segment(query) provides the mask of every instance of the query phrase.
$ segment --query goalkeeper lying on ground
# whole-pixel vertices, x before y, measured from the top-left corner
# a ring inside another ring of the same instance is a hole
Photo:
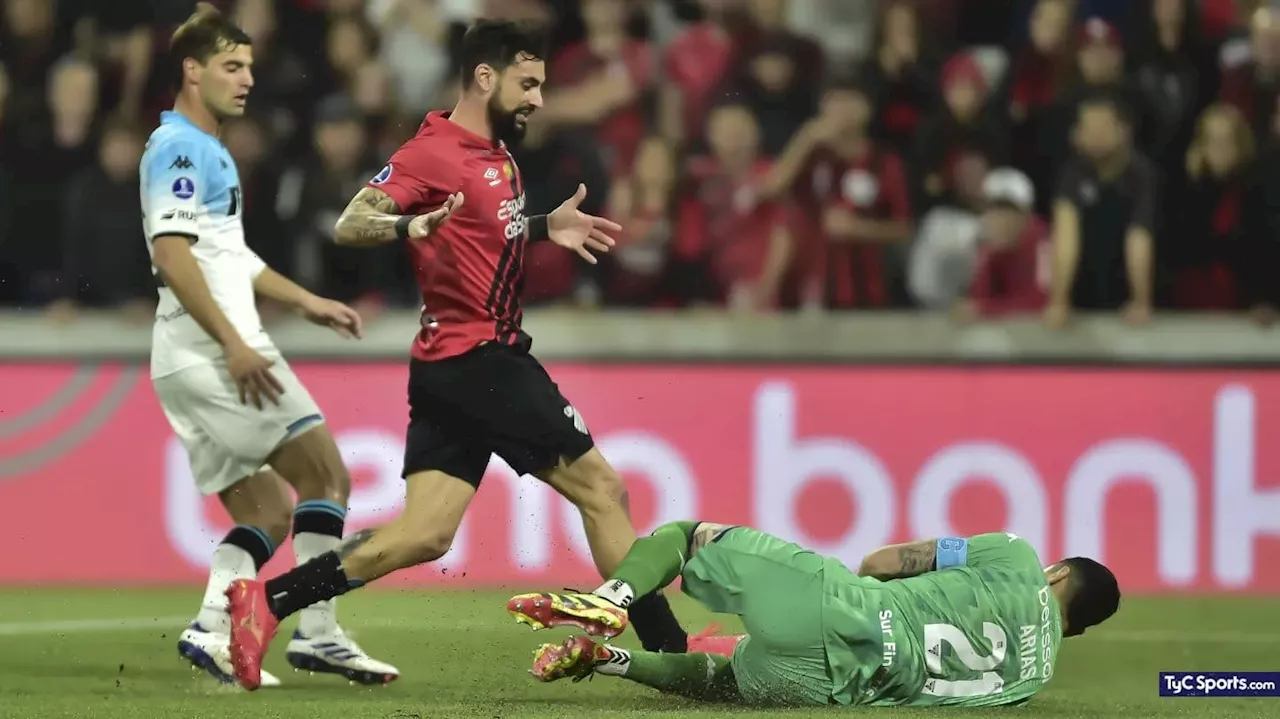
[[[529,594],[512,597],[507,608],[517,619],[538,629],[570,625],[595,636],[612,639],[626,628],[628,603],[682,577],[683,591],[713,612],[739,615],[747,631],[730,659],[706,654],[659,654],[621,649],[580,636],[538,650],[532,672],[539,680],[581,679],[594,674],[619,676],[667,692],[701,700],[773,705],[826,705],[987,706],[1024,703],[1051,678],[1061,637],[1078,635],[1113,615],[1121,598],[1115,577],[1105,566],[1086,558],[1068,558],[1044,569],[1030,544],[1013,534],[995,533],[887,546],[865,557],[857,576],[839,562],[751,528],[699,522],[667,523],[635,544],[614,576],[591,594]]]

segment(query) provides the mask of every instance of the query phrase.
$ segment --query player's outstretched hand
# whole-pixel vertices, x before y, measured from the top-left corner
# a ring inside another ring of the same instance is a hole
[[[228,350],[226,356],[228,370],[238,388],[240,402],[244,404],[251,401],[260,411],[264,405],[263,398],[277,405],[279,404],[279,396],[285,392],[283,386],[269,370],[275,364],[274,360],[268,359],[246,345],[242,344]]]
[[[459,208],[463,205],[465,198],[462,192],[451,194],[440,207],[432,211],[415,217],[409,225],[409,237],[414,238],[421,238],[429,236],[434,232]]]
[[[360,316],[355,310],[340,302],[318,297],[311,297],[300,307],[305,319],[315,324],[332,328],[336,332],[345,338],[352,339],[358,339],[362,337],[362,320]]]
[[[580,211],[579,207],[587,195],[587,187],[580,183],[575,194],[547,216],[549,238],[553,243],[575,252],[592,264],[597,264],[597,259],[591,251],[608,252],[617,242],[606,233],[621,231],[621,226],[607,219],[586,214]]]

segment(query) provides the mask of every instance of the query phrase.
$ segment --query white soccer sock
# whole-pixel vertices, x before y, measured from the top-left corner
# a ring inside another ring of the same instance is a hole
[[[633,589],[627,582],[620,580],[610,580],[592,592],[596,596],[603,598],[621,608],[625,609],[635,600],[635,594]]]
[[[230,583],[238,579],[251,579],[256,577],[257,571],[253,557],[249,552],[239,546],[223,543],[216,548],[212,558],[209,577],[201,608],[196,620],[205,631],[222,634],[230,634],[230,621],[225,593]]]
[[[336,610],[336,598],[318,602],[302,610],[299,616],[298,632],[309,638],[332,633],[337,629]],[[301,565],[331,551],[335,551],[341,543],[341,538],[329,535],[309,532],[301,532],[293,535],[293,545],[297,564]]]
[[[606,675],[622,676],[626,676],[631,664],[631,653],[627,650],[614,647],[610,645],[605,645],[605,649],[609,651],[611,655],[609,661],[596,664],[594,668],[596,672]]]

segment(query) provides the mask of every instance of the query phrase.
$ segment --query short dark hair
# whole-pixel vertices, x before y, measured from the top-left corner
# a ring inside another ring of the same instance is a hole
[[[1087,628],[1097,625],[1111,617],[1118,609],[1121,595],[1116,578],[1108,568],[1094,560],[1082,557],[1063,559],[1059,564],[1070,569],[1067,579],[1066,622],[1065,636],[1075,636],[1083,634]]]
[[[1087,108],[1105,107],[1110,108],[1118,120],[1127,128],[1133,128],[1133,114],[1127,102],[1115,93],[1107,90],[1099,90],[1086,95],[1079,103],[1077,110],[1080,114]]]
[[[468,29],[461,42],[459,53],[459,69],[462,88],[468,90],[474,81],[475,69],[484,63],[500,71],[524,59],[543,60],[548,56],[548,36],[543,28],[521,22],[483,19],[477,21]]]
[[[252,46],[252,40],[246,33],[209,2],[198,2],[194,12],[171,36],[169,51],[175,89],[181,90],[184,77],[183,64],[187,58],[192,58],[203,64],[219,52],[243,45]]]

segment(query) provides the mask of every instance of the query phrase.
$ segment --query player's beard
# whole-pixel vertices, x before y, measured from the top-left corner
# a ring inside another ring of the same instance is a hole
[[[495,93],[487,105],[487,113],[495,140],[500,140],[510,147],[517,147],[524,138],[527,126],[517,123],[517,111],[521,109],[520,107],[510,110],[503,107],[499,99],[499,93]]]

